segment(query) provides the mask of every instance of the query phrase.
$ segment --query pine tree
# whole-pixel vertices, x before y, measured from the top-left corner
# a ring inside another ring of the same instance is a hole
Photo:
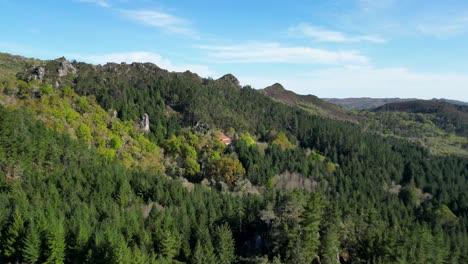
[[[47,257],[46,264],[57,264],[64,263],[65,257],[66,242],[65,241],[65,232],[64,227],[61,221],[55,221],[50,224],[48,228],[46,237],[47,251]]]
[[[116,240],[111,242],[111,247],[112,263],[123,264],[129,263],[137,259],[132,258],[132,253],[127,244],[123,236],[119,234],[118,236],[117,234]]]
[[[325,232],[322,242],[322,255],[321,262],[325,264],[334,264],[339,263],[339,258],[338,260],[339,252],[339,243],[337,234],[334,226],[330,226]]]
[[[209,231],[208,228],[204,227],[198,227],[197,237],[200,242],[202,246],[202,250],[203,258],[204,263],[217,263],[217,256],[216,256],[212,242],[212,239]],[[194,250],[197,251],[197,248]],[[196,254],[195,252],[194,255]]]
[[[274,257],[272,263],[275,264],[282,264],[281,259],[278,255]]]
[[[15,210],[12,217],[11,222],[6,232],[3,243],[2,242],[3,252],[4,256],[12,260],[16,261],[19,256],[19,250],[21,242],[21,238],[24,233],[24,220],[21,214],[18,210]]]
[[[315,259],[318,257],[318,252],[320,244],[320,236],[319,234],[322,211],[322,207],[320,198],[318,194],[314,193],[311,198],[306,205],[302,223],[303,227],[302,234],[305,259],[306,259],[307,263],[311,263]]]
[[[222,225],[216,229],[217,235],[217,239],[216,250],[218,258],[219,263],[223,264],[227,264],[232,263],[235,261],[235,244],[230,227],[226,224]]]
[[[202,246],[200,240],[197,240],[196,245],[194,251],[192,255],[191,262],[193,264],[202,264],[206,263],[205,260]]]
[[[41,240],[40,235],[38,230],[33,223],[28,227],[28,231],[23,241],[22,256],[22,257],[26,263],[36,263],[38,260],[41,254]]]
[[[179,247],[179,243],[176,237],[168,230],[164,230],[166,231],[162,231],[162,236],[160,242],[161,249],[161,253],[166,259],[171,260],[178,254]]]

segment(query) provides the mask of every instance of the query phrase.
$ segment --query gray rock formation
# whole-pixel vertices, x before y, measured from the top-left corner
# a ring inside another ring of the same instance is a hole
[[[143,114],[141,119],[140,122],[140,128],[145,132],[149,132],[150,130],[150,125],[149,116],[146,112],[145,114]]]
[[[45,68],[42,66],[37,67],[33,66],[29,71],[25,77],[23,77],[25,81],[29,82],[33,80],[39,80],[42,82],[44,78],[45,74]]]
[[[118,117],[118,112],[114,109],[109,109],[108,112],[109,115],[114,119]]]
[[[74,74],[78,73],[77,72],[77,69],[68,61],[64,58],[59,58],[61,59],[57,59],[60,61],[60,65],[58,69],[58,73],[59,77],[62,77],[68,75],[69,73]]]
[[[40,79],[38,80],[42,81],[45,75],[45,68],[41,66],[40,66],[34,69],[34,75],[33,75],[35,79]]]

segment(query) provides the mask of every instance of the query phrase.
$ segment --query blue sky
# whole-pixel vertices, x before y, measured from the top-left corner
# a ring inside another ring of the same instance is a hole
[[[253,1],[239,0],[235,1],[103,0],[44,0],[40,1],[0,0],[0,51],[47,60],[61,56],[97,64],[109,62],[152,62],[163,68],[175,71],[191,70],[204,77],[218,78],[227,73],[236,75],[242,84],[260,88],[279,82],[289,89],[301,94],[313,94],[323,97],[391,97],[448,98],[468,101],[468,1],[377,0]]]

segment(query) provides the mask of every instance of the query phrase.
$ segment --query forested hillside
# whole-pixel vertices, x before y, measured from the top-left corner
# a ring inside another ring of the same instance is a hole
[[[356,122],[356,118],[351,112],[331,103],[322,100],[315,96],[311,95],[299,95],[291,91],[286,90],[281,84],[276,83],[259,91],[267,96],[289,105],[296,106],[310,112],[310,113],[334,119],[341,120],[345,120],[353,122]]]
[[[299,106],[277,102],[248,86],[242,87],[231,74],[215,80],[201,78],[190,72],[179,73],[169,72],[149,63],[92,65],[59,59],[50,61],[24,61],[25,65],[11,81],[1,81],[0,142],[0,263],[321,263],[468,263],[468,159],[462,155],[433,156],[427,149],[396,137],[385,137],[378,133],[369,133],[362,124],[323,117]],[[149,117],[149,132],[140,123],[146,113]],[[233,140],[231,145],[224,145],[219,137],[223,134]]]
[[[466,106],[449,103],[443,100],[429,100],[410,101],[404,100],[400,103],[391,103],[372,110],[364,110],[358,111],[345,109],[322,100],[312,95],[299,95],[285,89],[279,84],[275,84],[259,91],[263,94],[285,104],[297,106],[315,115],[335,119],[348,121],[361,124],[365,131],[408,141],[427,148],[431,153],[439,155],[453,154],[457,155],[468,156],[468,138],[466,134],[468,121]],[[382,99],[378,105],[387,101],[394,101],[390,99]],[[356,99],[357,102],[366,102],[366,97],[362,100]],[[376,99],[369,99],[371,103],[377,103]]]
[[[417,113],[422,114],[432,114],[432,121],[440,127],[449,132],[455,133],[461,136],[468,137],[468,106],[451,104],[446,102],[440,101],[417,100],[415,101],[387,104],[374,110],[377,112],[389,111],[396,112]]]

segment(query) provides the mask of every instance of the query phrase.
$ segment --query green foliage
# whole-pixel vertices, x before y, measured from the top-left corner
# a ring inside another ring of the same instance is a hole
[[[286,134],[282,131],[280,131],[275,137],[275,138],[272,142],[272,144],[277,145],[283,150],[287,150],[288,149],[293,148],[293,147],[292,143],[290,143]]]
[[[248,134],[242,136],[237,140],[242,141],[243,141],[247,147],[250,147],[255,145],[256,144],[254,139]]]
[[[434,220],[438,225],[449,226],[454,226],[458,223],[458,219],[456,215],[445,205],[442,205],[434,211]]]
[[[46,95],[50,95],[54,93],[55,91],[53,87],[49,84],[45,85],[42,85],[40,88],[40,92],[41,90],[42,94]]]
[[[17,82],[18,92],[18,96],[21,98],[28,98],[30,95],[32,91],[30,87],[26,82],[19,80]]]
[[[111,137],[109,143],[111,148],[115,150],[119,150],[122,146],[123,143],[121,138],[119,136],[115,135],[111,135]]]
[[[85,124],[80,124],[76,132],[78,139],[79,139],[89,144],[90,142],[91,144],[92,137],[91,133],[91,129]]]
[[[328,161],[327,163],[326,161],[326,166],[329,173],[332,173],[336,171],[336,165],[332,162]]]

